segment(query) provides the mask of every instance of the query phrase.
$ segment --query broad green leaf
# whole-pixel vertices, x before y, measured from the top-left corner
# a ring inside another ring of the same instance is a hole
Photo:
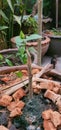
[[[34,40],[36,40],[42,38],[41,35],[35,34],[33,34],[29,36],[26,36],[27,41]]]
[[[13,64],[9,59],[5,59],[5,61],[9,66],[13,66]]]
[[[0,9],[0,14],[4,19],[5,21],[9,23],[9,20],[3,11]]]
[[[8,28],[7,26],[0,26],[0,31],[4,30]]]
[[[12,1],[11,0],[7,0],[9,6],[12,12],[13,14],[14,12],[14,10],[12,5]]]
[[[20,36],[15,37],[15,42],[17,46],[19,46],[24,45],[22,44],[28,42],[26,41],[36,40],[42,38],[42,36],[37,34],[33,34],[29,36],[26,36],[26,39],[21,39]]]
[[[16,22],[21,26],[20,18],[18,16],[14,15],[12,16],[14,17]]]

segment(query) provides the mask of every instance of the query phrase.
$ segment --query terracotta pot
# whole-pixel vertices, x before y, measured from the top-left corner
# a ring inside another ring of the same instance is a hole
[[[12,72],[24,69],[28,70],[26,69],[28,69],[27,65],[19,65],[21,66],[17,66],[7,67],[9,66],[0,67],[0,74],[3,74]],[[32,69],[37,69],[41,70],[42,68],[35,64],[30,65],[32,66]]]
[[[44,40],[43,39],[41,43],[42,51],[42,55],[43,57],[46,53],[48,49],[50,42],[50,38],[46,36],[45,35]],[[31,46],[35,47],[36,51],[37,50],[37,46],[38,42],[37,41],[35,42],[29,42],[26,44],[30,47]],[[11,40],[12,44],[13,42],[12,46],[15,47],[16,46],[15,42],[15,38],[17,37],[15,37],[11,38]]]
[[[12,48],[14,49],[8,49],[2,50],[1,49],[0,54],[4,54],[2,55],[7,54],[14,54],[19,51],[18,50],[17,48]],[[31,50],[32,62],[32,63],[37,64],[37,55],[34,51],[32,52]]]

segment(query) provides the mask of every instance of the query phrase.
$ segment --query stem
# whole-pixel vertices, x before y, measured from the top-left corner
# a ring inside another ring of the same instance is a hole
[[[29,80],[29,100],[31,100],[33,96],[33,92],[32,83],[32,75],[31,71],[32,73],[31,61],[31,56],[28,50],[28,48],[26,48],[26,50],[28,58],[27,61],[28,59],[28,64],[27,62],[28,66],[28,70]]]
[[[38,0],[38,31],[39,35],[42,35],[42,1],[44,0]],[[38,42],[38,65],[41,65],[41,39],[39,39]]]

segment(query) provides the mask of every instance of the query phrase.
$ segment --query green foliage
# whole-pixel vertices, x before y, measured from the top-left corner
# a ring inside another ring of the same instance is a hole
[[[52,0],[43,0],[43,12],[44,16],[50,16],[51,14],[51,10]]]
[[[3,55],[1,53],[0,55],[0,61],[4,60],[3,59]]]
[[[13,66],[12,62],[8,59],[6,57],[5,61],[9,66]]]
[[[23,75],[21,71],[18,71],[14,73],[16,74],[18,78],[22,78]]]
[[[25,20],[24,20],[22,24],[23,24],[23,29],[24,27],[23,32],[27,34],[37,33],[38,31],[38,25],[36,21],[33,17],[29,17]]]
[[[56,36],[61,36],[61,30],[59,30],[55,28],[54,28],[50,31],[51,33],[52,34]]]
[[[25,38],[25,36],[23,32],[21,30],[20,33],[20,38],[23,39]]]
[[[16,56],[19,57],[22,63],[25,64],[27,63],[27,55],[25,49],[25,45],[23,46],[18,48],[18,52],[17,52]]]
[[[23,0],[24,5],[25,3],[26,8],[26,12],[27,14],[31,14],[32,12],[33,5],[35,4],[36,0]]]

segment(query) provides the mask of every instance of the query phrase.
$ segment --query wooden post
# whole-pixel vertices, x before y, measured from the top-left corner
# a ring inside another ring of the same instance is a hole
[[[32,73],[31,60],[31,56],[27,47],[26,46],[27,58],[28,56],[27,60],[28,70],[29,84],[29,100],[31,100],[33,96],[33,92],[32,83]]]
[[[56,0],[56,28],[58,28],[58,0]]]
[[[38,32],[41,36],[42,34],[42,4],[43,0],[37,0],[38,4]],[[41,65],[41,39],[39,39],[38,42],[38,65]]]

